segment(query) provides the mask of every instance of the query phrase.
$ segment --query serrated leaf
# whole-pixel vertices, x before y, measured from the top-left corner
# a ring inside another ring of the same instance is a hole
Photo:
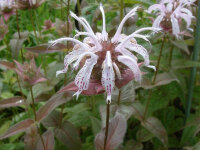
[[[111,119],[109,123],[108,134],[106,146],[106,149],[104,150],[113,150],[117,148],[123,141],[124,136],[126,132],[127,124],[126,119],[124,118],[120,115],[116,115],[115,117]],[[103,150],[104,145],[105,129],[104,127],[101,132],[95,137],[95,144],[96,150]]]

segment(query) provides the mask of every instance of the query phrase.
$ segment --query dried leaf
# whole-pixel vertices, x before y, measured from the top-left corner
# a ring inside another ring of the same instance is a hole
[[[25,104],[24,102],[24,98],[22,97],[15,97],[6,99],[0,101],[0,110],[2,108],[6,108],[18,106]]]
[[[142,126],[144,127],[153,134],[162,142],[164,146],[167,146],[168,144],[168,138],[167,133],[163,125],[162,124],[157,118],[153,117],[150,117],[145,120],[141,122]]]
[[[60,93],[62,94],[57,94],[53,95],[50,99],[44,106],[40,108],[36,114],[37,116],[37,121],[39,122],[43,119],[48,116],[48,114],[54,110],[55,108],[64,103],[70,100],[71,99],[71,95],[70,94],[66,94]]]
[[[106,150],[113,150],[119,146],[123,141],[124,136],[126,131],[127,125],[126,119],[124,118],[120,115],[116,115],[112,120],[111,118],[109,125],[107,141]],[[96,150],[103,150],[104,142],[105,132],[105,128],[103,128],[101,132],[95,137],[95,144]]]
[[[38,130],[36,126],[31,126],[26,132],[26,134],[24,138],[25,148],[25,150],[36,150],[37,146],[37,143],[40,139],[38,132]]]
[[[30,127],[30,126],[34,124],[34,121],[31,119],[26,119],[28,120],[24,120],[18,123],[9,129],[8,128],[8,132],[7,130],[5,134],[4,132],[4,134],[0,136],[0,140],[4,139],[8,137],[16,134],[22,132],[26,131],[26,129]]]
[[[5,61],[0,61],[0,65],[1,65],[7,68],[8,69],[15,70],[15,66],[14,63]]]
[[[70,150],[82,150],[81,140],[80,139],[78,133],[76,129],[70,122],[66,121],[64,121],[61,125],[61,126],[54,129],[54,133],[57,139],[67,146]]]
[[[41,140],[39,140],[37,146],[37,150],[54,150],[54,144],[55,144],[53,131],[51,130],[47,130],[42,136],[44,142],[44,146]]]

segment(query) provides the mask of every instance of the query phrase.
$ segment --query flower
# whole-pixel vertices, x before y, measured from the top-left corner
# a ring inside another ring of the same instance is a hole
[[[148,12],[148,13],[152,13],[152,11],[158,11],[158,15],[153,24],[153,27],[161,27],[167,32],[172,32],[172,34],[178,38],[181,31],[180,32],[180,27],[182,24],[182,20],[185,20],[187,29],[192,30],[190,27],[192,20],[194,17],[189,9],[186,8],[186,6],[189,6],[193,4],[194,0],[162,0],[159,4],[155,4],[149,7]]]
[[[36,9],[37,8],[45,2],[45,0],[17,0],[17,5],[18,9],[24,10],[31,9]]]
[[[5,20],[6,20],[7,22],[11,15],[13,15],[15,13],[14,6],[15,3],[14,0],[1,0],[0,5],[0,14],[2,14],[3,15]]]
[[[141,81],[142,75],[139,65],[142,65],[138,61],[137,57],[131,52],[137,53],[143,56],[144,60],[143,64],[148,67],[155,69],[155,67],[150,65],[149,56],[148,52],[143,46],[138,44],[135,38],[140,38],[150,43],[146,36],[139,33],[149,30],[157,32],[161,29],[151,27],[143,28],[136,31],[128,36],[121,34],[123,26],[127,19],[133,16],[137,12],[138,7],[133,9],[124,17],[112,39],[109,38],[106,29],[105,14],[102,5],[100,5],[100,9],[102,14],[103,22],[103,26],[102,33],[94,33],[89,24],[83,17],[77,17],[74,13],[70,13],[72,17],[76,19],[80,24],[82,24],[86,32],[78,32],[73,39],[68,37],[59,39],[50,42],[52,46],[60,42],[66,41],[70,41],[76,43],[73,48],[72,52],[66,55],[64,61],[64,69],[56,72],[56,74],[66,73],[70,64],[73,64],[72,68],[76,70],[81,66],[80,70],[76,76],[74,83],[78,88],[75,94],[78,98],[79,94],[86,91],[89,87],[92,88],[96,88],[99,89],[94,92],[101,91],[98,82],[96,87],[93,80],[101,81],[101,84],[105,90],[107,94],[107,102],[111,102],[111,95],[117,81],[120,82],[127,82],[127,79],[122,77],[129,76],[123,74],[129,73],[133,74],[135,81]],[[74,38],[82,35],[87,37],[82,42]],[[92,80],[92,84],[90,84],[90,79]]]
[[[41,73],[40,72],[40,68],[37,68],[36,64],[35,63],[34,59],[31,59],[30,63],[25,62],[24,65],[23,65],[18,62],[14,60],[14,61],[16,65],[17,66],[15,70],[17,74],[18,74],[20,78],[23,82],[25,87],[30,87],[38,83],[40,83],[46,81],[47,79],[43,77]]]

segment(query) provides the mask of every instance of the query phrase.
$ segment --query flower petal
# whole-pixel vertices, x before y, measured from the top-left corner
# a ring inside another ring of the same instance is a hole
[[[76,76],[75,81],[76,86],[80,89],[73,95],[76,95],[78,99],[79,94],[84,90],[87,90],[89,85],[90,77],[94,66],[97,62],[97,57],[96,59],[94,58],[89,58],[91,59],[87,59],[84,65],[81,70],[80,70]]]
[[[136,60],[129,58],[131,57],[125,56],[118,56],[118,61],[122,63],[128,67],[129,68],[130,68],[134,75],[135,80],[137,81],[141,81],[141,72],[136,61]]]
[[[102,80],[102,85],[103,85],[107,93],[107,103],[110,102],[111,102],[111,97],[112,91],[114,87],[115,83],[115,75],[112,64],[111,55],[110,51],[107,51],[106,55],[106,59],[104,60],[104,64],[102,73],[102,77],[101,82]]]

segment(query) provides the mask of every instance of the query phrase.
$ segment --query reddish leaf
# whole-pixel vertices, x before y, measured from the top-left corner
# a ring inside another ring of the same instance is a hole
[[[76,129],[72,124],[67,121],[64,121],[61,126],[54,129],[54,133],[57,139],[61,141],[64,144],[71,150],[82,150],[81,140],[80,139]]]
[[[54,143],[55,145],[54,136],[52,130],[49,130],[45,132],[42,137],[44,142],[44,146],[41,140],[39,140],[37,146],[37,150],[54,150]]]
[[[8,69],[14,70],[15,68],[15,67],[14,63],[5,61],[0,61],[0,65],[1,65],[7,68]]]
[[[126,130],[127,123],[125,117],[124,119],[121,115],[117,115],[110,121],[109,125],[107,141],[106,150],[113,150],[117,148],[123,141],[123,140]],[[97,135],[95,139],[95,144],[96,150],[103,150],[104,145],[105,129],[104,127],[103,130],[98,134]]]
[[[61,113],[57,111],[54,111],[48,115],[43,121],[42,119],[42,124],[46,127],[59,127],[61,125],[62,121],[62,114]]]
[[[127,84],[132,80],[134,79],[134,75],[132,71],[128,69],[126,71],[125,69],[121,76],[121,80],[117,79],[115,83],[117,87],[117,88],[121,89],[120,88]]]
[[[26,134],[24,138],[25,148],[25,150],[36,150],[37,146],[37,143],[40,139],[37,128],[36,126],[33,126],[29,128],[26,132]]]
[[[105,90],[104,89],[102,85],[100,85],[102,84],[94,80],[90,80],[90,81],[89,85],[88,90],[84,90],[81,94],[86,95],[95,95],[104,93]],[[59,93],[61,92],[74,91],[74,92],[78,91],[78,87],[76,86],[74,82],[72,82],[70,83],[59,91]]]
[[[59,52],[68,48],[63,44],[59,43],[53,46],[48,45],[50,44],[45,44],[41,45],[28,48],[26,48],[27,50],[35,53],[50,53]]]
[[[25,104],[24,102],[24,98],[22,97],[15,97],[6,99],[0,101],[0,108],[6,108],[18,106]]]
[[[16,134],[22,132],[26,131],[26,129],[30,127],[32,124],[33,126],[34,121],[32,119],[28,119],[23,121],[22,121],[18,123],[9,129],[8,130],[7,132],[0,136],[0,140],[4,139],[8,137]]]
[[[64,103],[70,100],[71,99],[71,95],[69,93],[65,94],[61,93],[60,94],[56,94],[50,98],[50,99],[44,106],[40,108],[36,115],[37,115],[37,121],[39,122],[43,119],[48,116],[48,114],[54,110],[55,108]]]

